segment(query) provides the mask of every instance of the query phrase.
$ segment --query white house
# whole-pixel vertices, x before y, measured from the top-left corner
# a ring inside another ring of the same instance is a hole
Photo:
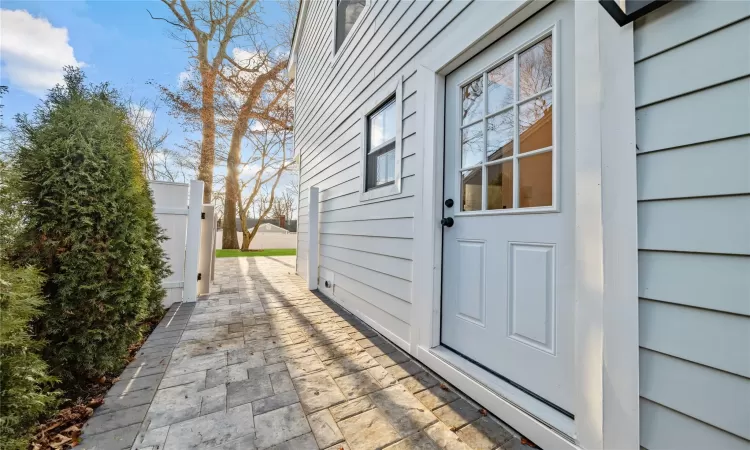
[[[723,1],[454,1],[302,0],[289,67],[296,80],[295,144],[301,167],[297,271],[324,294],[339,303],[544,449],[750,449],[750,1]]]

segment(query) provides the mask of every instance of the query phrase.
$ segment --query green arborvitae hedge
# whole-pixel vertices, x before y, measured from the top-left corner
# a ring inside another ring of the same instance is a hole
[[[57,405],[58,393],[53,390],[54,379],[47,374],[47,366],[38,354],[44,343],[33,339],[30,332],[30,322],[39,317],[45,304],[40,295],[43,278],[34,267],[12,267],[7,260],[8,252],[23,220],[17,208],[20,199],[17,190],[17,177],[15,171],[4,161],[0,161],[0,450],[26,450],[33,426],[39,418],[52,410]]]
[[[121,370],[129,346],[140,339],[143,321],[162,312],[160,303],[164,293],[160,282],[169,273],[160,244],[163,237],[153,215],[153,204],[125,112],[116,92],[106,85],[88,86],[80,69],[66,68],[65,84],[52,89],[44,102],[31,117],[18,117],[17,124],[21,139],[14,158],[21,175],[21,191],[24,198],[25,224],[16,253],[16,263],[30,263],[41,269],[48,279],[42,289],[48,300],[44,315],[36,324],[38,333],[47,343],[43,352],[53,374],[61,379],[69,394],[90,380]]]

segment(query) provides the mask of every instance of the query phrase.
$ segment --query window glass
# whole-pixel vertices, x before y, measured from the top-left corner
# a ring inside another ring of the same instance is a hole
[[[548,37],[520,54],[518,58],[519,68],[519,78],[520,100],[528,98],[551,87],[552,87],[552,37]]]
[[[482,209],[482,167],[461,172],[461,182],[462,186],[461,193],[461,211],[477,211]]]
[[[462,167],[468,167],[473,166],[482,162],[482,152],[484,147],[483,130],[483,123],[478,123],[464,128],[461,133],[462,137],[461,147],[462,157]]]
[[[554,77],[552,36],[547,36],[524,49],[499,61],[461,88],[460,120],[459,127],[460,139],[459,148],[461,163],[458,173],[461,190],[461,211],[468,211],[530,208],[552,206],[554,197],[553,170],[554,153],[553,122]]]
[[[488,113],[491,114],[500,110],[512,104],[514,100],[514,86],[513,59],[488,72]]]
[[[391,182],[395,180],[395,150],[390,150],[390,151],[377,155],[376,170],[376,185],[380,185]]]
[[[522,104],[519,108],[519,140],[520,152],[523,153],[552,146],[552,94],[549,93]]]
[[[337,0],[336,23],[336,50],[338,50],[351,30],[357,19],[362,12],[366,4],[366,0]]]
[[[462,124],[468,124],[480,119],[484,114],[484,106],[483,85],[482,76],[462,88]]]
[[[397,105],[395,97],[390,99],[381,107],[367,117],[367,132],[366,185],[367,190],[391,184],[395,181],[396,154],[395,149],[396,145],[396,109]]]
[[[489,118],[487,121],[487,160],[490,161],[501,159],[513,155],[513,136],[514,132],[513,117],[514,119],[513,111],[511,110]]]
[[[382,145],[386,142],[395,138],[396,132],[395,105],[395,101],[391,101],[383,107],[374,113],[369,118],[369,127],[370,133],[369,150],[371,151]]]
[[[488,173],[487,188],[487,207],[489,210],[502,209],[508,209],[513,207],[513,163],[511,161],[487,166]]]
[[[552,206],[552,152],[544,152],[519,159],[519,202],[521,208],[530,207]]]

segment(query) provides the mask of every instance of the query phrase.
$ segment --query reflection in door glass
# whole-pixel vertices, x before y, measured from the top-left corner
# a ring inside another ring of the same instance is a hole
[[[514,99],[513,74],[513,59],[488,72],[488,87],[487,91],[488,99],[488,114],[492,114],[513,103]]]
[[[462,124],[466,124],[471,123],[482,118],[484,114],[484,104],[483,85],[482,76],[470,83],[462,89]]]
[[[490,117],[487,121],[487,161],[491,161],[501,159],[513,155],[513,136],[514,132],[513,119],[513,111],[512,110]]]
[[[461,147],[462,157],[462,167],[470,167],[481,163],[483,159],[482,153],[484,148],[483,129],[483,123],[479,123],[465,128],[461,131],[462,139]]]
[[[521,158],[519,158],[519,203],[521,208],[551,206],[552,204],[552,152],[548,151],[543,153]]]
[[[519,149],[520,153],[536,150],[552,146],[552,110],[552,94],[549,93],[522,104],[519,108]]]
[[[509,209],[513,207],[513,165],[512,161],[487,166],[488,175],[487,196],[487,209],[491,210],[502,209]]]
[[[518,58],[519,66],[519,80],[520,100],[528,98],[551,87],[552,87],[553,68],[552,63],[552,37],[550,36],[520,54]]]
[[[461,211],[477,211],[482,209],[482,168],[478,168],[462,172],[461,177],[462,188],[461,191]]]

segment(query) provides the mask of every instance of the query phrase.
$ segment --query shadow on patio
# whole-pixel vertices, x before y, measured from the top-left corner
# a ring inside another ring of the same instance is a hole
[[[131,448],[186,449],[211,448],[234,449],[334,449],[357,450],[388,448],[397,449],[507,449],[521,447],[518,435],[485,413],[481,407],[460,397],[456,392],[347,311],[321,295],[307,290],[305,281],[294,273],[294,257],[217,259],[215,283],[219,290],[198,301],[172,353]],[[128,445],[95,448],[130,448]]]

